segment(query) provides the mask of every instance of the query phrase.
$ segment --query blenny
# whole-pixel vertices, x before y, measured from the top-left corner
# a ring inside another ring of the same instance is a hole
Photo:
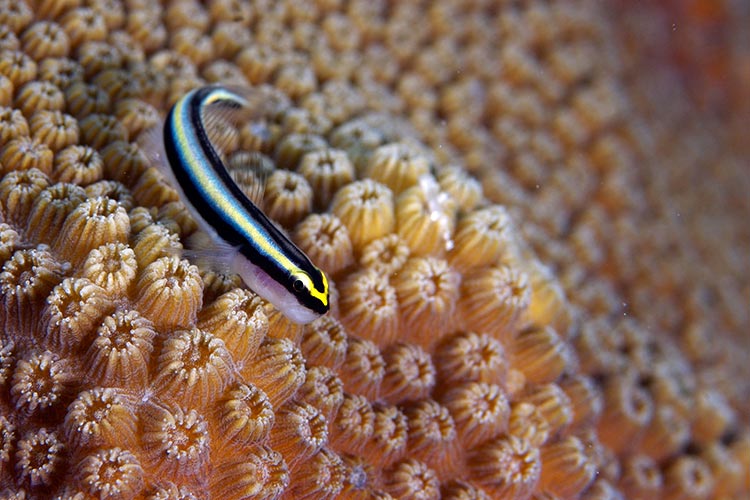
[[[326,276],[263,212],[233,180],[216,146],[209,138],[211,122],[216,120],[237,123],[261,113],[264,97],[257,91],[217,85],[211,85],[192,90],[175,103],[168,113],[162,129],[148,132],[142,141],[161,170],[177,190],[182,200],[208,238],[209,244],[205,252],[211,262],[240,276],[247,286],[267,300],[294,323],[309,323],[329,310],[329,288]]]

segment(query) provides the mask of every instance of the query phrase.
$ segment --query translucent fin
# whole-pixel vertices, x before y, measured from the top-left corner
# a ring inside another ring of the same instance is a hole
[[[223,162],[226,163],[228,155],[235,151],[239,144],[239,131],[233,124],[219,116],[213,116],[205,119],[204,126],[209,140],[213,147],[219,155]]]
[[[239,127],[250,121],[267,117],[276,106],[271,96],[267,93],[255,88],[247,88],[235,86],[220,86],[229,92],[225,99],[220,98],[203,106],[202,117],[207,126],[215,120]]]
[[[156,168],[172,187],[181,193],[180,187],[174,174],[167,158],[167,154],[164,148],[164,122],[162,121],[155,126],[141,132],[136,142],[151,166]]]
[[[171,171],[171,168],[169,167],[164,146],[163,137],[164,122],[160,121],[157,125],[145,130],[139,134],[136,143],[141,149],[145,155],[151,166],[155,166],[161,171],[166,169]]]
[[[232,269],[232,263],[234,258],[237,253],[237,248],[215,238],[202,231],[197,231],[188,237],[186,241],[186,248],[183,252],[183,256],[189,260],[220,273],[230,275],[234,273]]]
[[[176,257],[181,259],[184,256],[186,256],[186,252],[182,246],[170,246],[160,249],[159,257],[165,256]]]
[[[273,87],[265,85],[250,87],[243,87],[235,85],[227,85],[223,87],[238,96],[245,101],[244,106],[245,110],[236,114],[236,118],[230,116],[230,119],[239,119],[238,125],[252,120],[265,119],[272,119],[287,108],[291,106],[291,102],[286,95],[282,93]]]
[[[150,166],[155,167],[167,180],[175,189],[179,188],[179,186],[167,158],[164,146],[163,134],[164,122],[160,121],[157,125],[142,132],[137,138],[136,143],[141,149],[149,162]]]
[[[202,106],[201,117],[208,137],[217,152],[225,163],[228,156],[237,149],[239,142],[239,129],[254,121],[258,121],[265,118],[273,107],[268,95],[254,88],[245,88],[233,86],[216,86],[216,92],[211,98],[216,99]]]
[[[226,164],[228,172],[234,181],[249,199],[259,208],[263,210],[263,201],[265,188],[268,178],[275,168],[272,162],[267,156],[257,152],[239,151],[231,156]]]

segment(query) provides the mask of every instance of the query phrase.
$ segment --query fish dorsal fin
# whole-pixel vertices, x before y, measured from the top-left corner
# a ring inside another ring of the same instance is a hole
[[[201,119],[205,130],[212,145],[224,160],[239,147],[239,129],[251,121],[260,119],[266,116],[268,105],[262,93],[256,89],[236,87],[215,86],[207,97],[206,101],[201,108]]]
[[[202,109],[202,118],[207,125],[214,120],[227,123],[239,128],[251,121],[264,120],[278,112],[278,109],[284,105],[275,95],[260,88],[232,86],[215,86],[216,92],[213,97]]]
[[[237,123],[238,115],[242,112],[232,108],[229,104],[222,102],[216,102],[204,106],[201,110],[201,117],[202,125],[212,146],[225,163],[227,157],[239,147],[239,132]]]
[[[274,165],[270,158],[257,152],[239,150],[239,129],[255,122],[260,124],[284,105],[274,94],[261,88],[247,88],[232,86],[216,87],[216,92],[202,108],[201,117],[209,139],[221,158],[230,176],[248,198],[257,206],[262,209],[266,182],[270,174],[274,169]]]
[[[261,153],[249,151],[237,151],[229,157],[226,163],[227,169],[230,175],[233,180],[248,198],[253,203],[262,210],[264,207],[264,195],[266,183],[269,177],[275,168],[271,159]]]

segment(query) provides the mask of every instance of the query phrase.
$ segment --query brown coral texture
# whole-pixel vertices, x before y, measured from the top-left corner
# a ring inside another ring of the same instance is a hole
[[[750,17],[736,1],[643,2],[443,0],[432,2],[371,0],[0,0],[0,495],[4,498],[232,499],[739,498],[750,494],[750,339],[750,245],[746,131],[750,59],[740,28]],[[255,185],[248,163],[269,174],[262,208],[328,274],[332,311],[307,326],[293,324],[234,277],[185,251],[201,243],[195,222],[140,140],[188,90],[211,83],[252,86],[267,95],[267,112],[238,127],[218,123],[208,131],[239,187]]]

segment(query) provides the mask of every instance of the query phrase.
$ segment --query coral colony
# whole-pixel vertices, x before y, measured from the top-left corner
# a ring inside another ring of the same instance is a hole
[[[3,498],[130,499],[324,499],[655,498],[678,499],[737,498],[750,491],[748,339],[748,180],[737,128],[691,103],[668,66],[713,75],[698,56],[675,63],[659,52],[668,42],[655,5],[605,2],[621,9],[615,18],[600,1],[576,0],[390,2],[383,0],[0,0],[0,494]],[[330,286],[330,312],[306,325],[295,324],[225,270],[205,265],[199,253],[201,233],[175,188],[160,174],[141,140],[189,90],[215,83],[254,88],[268,97],[269,108],[241,125],[217,121],[206,129],[237,185],[251,193],[265,177],[262,210],[326,274]],[[706,18],[732,19],[731,6],[716,1],[713,10],[694,8],[679,18],[703,26]]]

